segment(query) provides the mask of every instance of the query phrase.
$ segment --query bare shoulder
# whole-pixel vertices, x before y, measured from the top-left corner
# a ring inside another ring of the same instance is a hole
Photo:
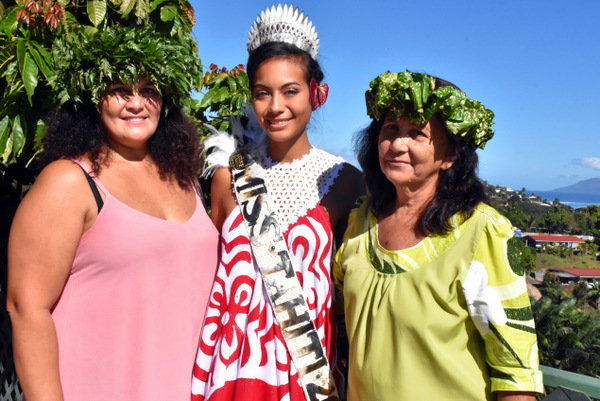
[[[340,176],[339,174],[338,180],[348,185],[352,185],[352,186],[360,188],[364,191],[365,187],[364,180],[364,176],[362,172],[356,167],[349,163],[345,162],[343,167],[340,171]]]
[[[211,219],[220,233],[223,224],[226,218],[231,212],[236,205],[234,196],[232,190],[232,175],[230,169],[225,167],[221,167],[216,170],[212,178],[210,200],[211,198]]]
[[[83,233],[92,223],[97,213],[92,195],[82,170],[73,161],[59,160],[50,164],[42,170],[32,187],[22,201],[12,222],[8,250],[8,265],[10,280],[8,289],[11,299],[18,299],[28,305],[51,307],[60,294],[70,270],[75,253]]]
[[[366,193],[366,189],[364,179],[362,172],[349,163],[345,163],[329,192],[323,198],[322,203],[328,213],[334,233],[336,243],[340,244],[341,239],[346,228],[348,217],[357,200]]]
[[[69,160],[58,160],[49,164],[41,171],[32,187],[26,196],[24,200],[40,196],[49,197],[62,197],[65,193],[69,193],[71,197],[76,196],[81,192],[76,190],[88,186],[85,174],[77,164]]]
[[[74,218],[84,223],[93,217],[95,203],[89,185],[81,168],[71,160],[59,160],[51,163],[42,170],[21,203],[17,215],[27,213],[29,217],[37,216],[47,220],[67,212],[61,219]]]
[[[334,202],[339,205],[344,205],[344,209],[352,208],[358,198],[364,195],[366,191],[364,176],[362,172],[354,166],[345,162],[343,167],[340,171],[339,175],[331,189],[329,194]]]

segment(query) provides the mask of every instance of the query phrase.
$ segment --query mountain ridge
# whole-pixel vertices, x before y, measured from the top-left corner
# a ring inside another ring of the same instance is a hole
[[[590,179],[582,180],[572,185],[558,188],[551,191],[553,192],[562,192],[577,193],[596,194],[600,194],[600,178],[592,178]]]

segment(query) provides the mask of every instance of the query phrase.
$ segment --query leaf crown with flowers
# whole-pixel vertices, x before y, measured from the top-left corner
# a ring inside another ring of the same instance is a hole
[[[477,147],[483,149],[487,141],[493,137],[494,133],[492,129],[494,114],[491,110],[487,109],[478,101],[468,98],[464,92],[451,86],[435,87],[436,78],[425,74],[419,74],[408,71],[400,73],[391,73],[387,71],[371,81],[370,87],[365,93],[367,113],[370,117],[376,120],[383,118],[388,110],[395,119],[406,118],[416,125],[427,121],[438,112],[449,133],[456,139],[470,141]]]
[[[69,100],[78,103],[82,102],[84,93],[90,95],[93,102],[97,104],[101,101],[109,84],[115,82],[120,82],[130,85],[139,80],[139,76],[144,76],[156,86],[161,95],[169,95],[175,104],[179,104],[181,99],[189,95],[192,90],[200,90],[202,69],[195,42],[188,34],[177,38],[156,32],[149,28],[129,28],[116,25],[91,34],[84,30],[56,41],[53,47],[53,54],[55,65],[55,73],[49,80],[62,104]]]

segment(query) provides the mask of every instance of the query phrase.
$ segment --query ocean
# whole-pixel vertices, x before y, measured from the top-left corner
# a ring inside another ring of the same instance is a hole
[[[533,190],[531,191],[527,190],[526,193],[530,195],[533,194],[551,202],[558,198],[561,203],[572,207],[575,209],[584,208],[590,205],[596,205],[600,206],[600,194],[573,193],[571,192],[542,191],[537,191]]]

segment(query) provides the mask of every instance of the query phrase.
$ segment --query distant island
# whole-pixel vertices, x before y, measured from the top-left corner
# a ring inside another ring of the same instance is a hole
[[[550,192],[583,193],[588,194],[600,194],[600,178],[592,178],[584,180],[572,185],[555,189]]]

